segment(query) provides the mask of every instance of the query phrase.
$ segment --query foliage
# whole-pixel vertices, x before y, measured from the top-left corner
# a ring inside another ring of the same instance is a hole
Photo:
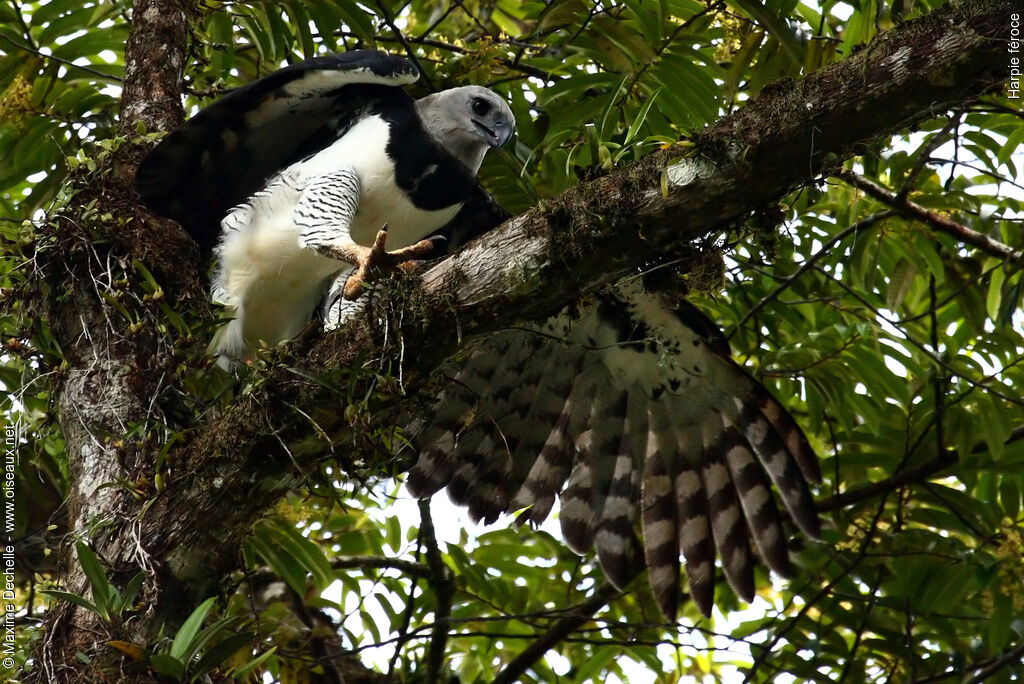
[[[225,617],[204,628],[203,622],[214,606],[216,598],[212,597],[203,602],[192,612],[179,629],[167,650],[149,655],[148,661],[153,671],[177,681],[186,682],[203,681],[205,676],[250,642],[254,634],[246,632],[228,633],[232,625],[239,620],[235,617]],[[242,680],[273,654],[271,650],[235,669],[233,675]]]
[[[170,644],[154,653],[135,643],[119,640],[108,640],[107,645],[120,651],[133,660],[144,663],[156,673],[180,682],[201,682],[207,674],[221,666],[238,651],[252,642],[254,634],[250,632],[231,632],[231,627],[240,620],[235,616],[221,618],[204,628],[203,623],[214,607],[216,597],[211,597],[196,607],[178,630]],[[75,546],[78,560],[89,582],[93,601],[72,592],[44,589],[43,594],[53,599],[66,601],[97,614],[116,634],[120,629],[126,614],[134,609],[134,604],[145,578],[145,573],[139,572],[129,580],[123,594],[108,580],[106,571],[95,553],[83,543],[77,542]],[[232,670],[233,677],[243,680],[273,654],[273,648],[259,656],[238,664]]]
[[[759,575],[759,600],[746,610],[723,584],[712,621],[687,606],[678,625],[663,625],[642,582],[608,604],[530,668],[526,681],[678,681],[686,678],[796,681],[958,679],[990,671],[994,682],[1024,677],[1024,531],[1024,363],[1021,262],[944,230],[942,218],[1016,250],[1022,249],[1022,115],[998,93],[880,141],[833,175],[781,199],[779,226],[752,219],[718,241],[727,256],[724,288],[692,295],[726,329],[736,354],[793,412],[821,455],[826,481],[817,494],[828,523],[824,540],[797,548],[798,577],[786,582]],[[508,96],[520,125],[513,150],[488,158],[480,176],[511,210],[522,210],[588,177],[693,135],[781,78],[798,78],[847,56],[881,30],[934,9],[940,0],[918,0],[905,18],[872,1],[700,0],[427,0],[366,2],[276,0],[252,4],[209,2],[193,8],[188,106],[193,108],[282,64],[327,51],[373,46],[415,56],[424,73],[419,92],[463,82],[485,83]],[[212,602],[201,604],[166,649],[147,657],[155,670],[184,682],[221,663],[194,657],[215,650],[242,677],[259,667],[283,683],[323,672],[313,647],[356,652],[365,662],[405,682],[425,678],[434,644],[444,649],[446,666],[463,682],[487,681],[573,607],[597,596],[604,581],[591,559],[578,559],[548,530],[517,529],[504,521],[485,530],[403,501],[389,480],[370,487],[345,481],[328,464],[256,529],[245,548],[246,572],[221,587],[228,599],[223,618],[202,629]],[[55,1],[0,6],[0,226],[6,258],[0,267],[4,288],[18,285],[43,209],[55,209],[65,170],[88,158],[81,145],[113,138],[129,7],[121,0]],[[7,346],[0,378],[8,393],[1,408],[22,430],[17,532],[25,542],[39,542],[68,485],[66,456],[50,403],[62,366],[43,320],[26,327],[16,302],[6,301],[0,320]],[[138,585],[117,591],[87,546],[77,545],[93,598],[50,591],[115,623],[133,604]],[[253,642],[275,646],[259,658],[227,651]],[[29,566],[44,579],[54,571],[40,551]],[[863,178],[891,191],[888,197],[865,192]],[[907,219],[908,200],[923,211]],[[146,293],[160,290],[150,274]]]
[[[154,674],[178,682],[199,682],[208,681],[209,675],[238,659],[237,663],[227,669],[227,676],[243,681],[251,681],[250,675],[274,654],[275,647],[254,658],[242,654],[243,649],[251,644],[254,633],[233,631],[231,627],[239,621],[237,617],[220,618],[208,626],[203,628],[204,621],[214,607],[217,597],[211,597],[197,606],[180,627],[169,644],[155,652],[128,641],[110,640],[105,643],[146,668]]]
[[[44,594],[52,598],[65,600],[95,613],[106,622],[116,625],[120,624],[123,614],[131,608],[146,576],[140,572],[133,576],[126,586],[123,594],[108,579],[104,569],[95,553],[85,544],[78,542],[75,546],[78,560],[90,584],[92,601],[74,593],[56,590],[43,590]]]

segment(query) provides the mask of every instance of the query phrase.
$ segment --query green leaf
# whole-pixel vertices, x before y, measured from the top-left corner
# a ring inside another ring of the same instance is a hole
[[[999,400],[987,394],[982,394],[976,398],[978,406],[978,416],[982,431],[982,435],[994,460],[999,461],[1004,453],[1005,442],[1011,431],[1011,426],[1003,414],[1003,408]]]
[[[573,682],[604,681],[605,677],[600,676],[605,670],[609,663],[614,661],[619,656],[621,652],[618,647],[610,646],[606,646],[596,649],[592,656],[576,670]]]
[[[177,660],[184,662],[190,650],[191,644],[198,634],[206,617],[213,607],[216,601],[216,597],[210,597],[197,606],[179,629],[170,648],[169,655]]]
[[[1012,473],[1005,473],[1001,475],[999,489],[1000,503],[1007,516],[1011,519],[1017,519],[1019,513],[1021,509],[1021,494],[1024,489],[1024,474]]]
[[[91,586],[93,600],[96,606],[96,612],[107,621],[112,620],[113,614],[110,598],[110,585],[107,579],[106,574],[96,554],[85,544],[79,541],[75,546],[78,560]]]
[[[987,632],[986,645],[991,652],[998,652],[1005,648],[1010,639],[1011,627],[1011,622],[1014,618],[1013,607],[1013,599],[997,591],[993,601],[993,612],[987,622]]]
[[[150,665],[154,671],[180,682],[184,680],[185,676],[185,666],[183,662],[167,654],[155,654],[150,657]]]
[[[765,28],[780,44],[795,67],[802,66],[804,59],[803,50],[793,30],[776,14],[769,9],[759,0],[729,0],[729,3],[738,7]]]
[[[265,540],[255,535],[246,542],[250,548],[265,560],[278,576],[285,581],[294,592],[301,596],[305,595],[307,590],[307,570],[292,555],[283,549],[274,548]]]
[[[246,677],[267,660],[275,653],[277,647],[275,646],[252,660],[248,663],[234,670],[232,676],[236,679],[242,679]]]
[[[375,29],[373,20],[373,16],[354,3],[342,2],[334,3],[334,8],[347,26],[358,36],[363,40],[371,43],[375,34]]]
[[[221,634],[230,629],[241,619],[237,615],[219,619],[211,625],[200,631],[188,645],[188,649],[183,658],[184,662],[188,665],[193,663],[197,655],[205,649],[207,644],[217,639]],[[191,673],[192,667],[186,667]]]
[[[1006,141],[998,151],[998,158],[1002,165],[1010,166],[1013,155],[1017,152],[1024,140],[1024,127],[1016,126],[1012,132],[1007,136]]]
[[[236,652],[250,643],[256,634],[246,632],[239,633],[229,636],[206,651],[196,664],[190,670],[190,674],[193,680],[222,665]]]
[[[596,39],[600,36],[605,37],[620,50],[622,54],[628,58],[630,64],[639,66],[655,61],[656,56],[650,45],[634,30],[626,26],[623,22],[615,20],[603,14],[599,14],[594,18],[593,23],[599,35],[592,36]]]
[[[994,322],[1000,320],[1000,312],[1002,304],[1003,285],[1006,278],[1006,269],[1003,267],[997,267],[990,275],[989,283],[986,300],[986,311],[990,319]]]
[[[285,5],[285,9],[289,16],[291,25],[298,32],[302,47],[302,53],[304,57],[308,59],[313,57],[317,54],[316,45],[310,30],[311,19],[305,9],[302,2],[289,2]]]
[[[46,589],[41,591],[42,594],[58,599],[67,601],[73,604],[91,611],[102,616],[102,614],[92,602],[83,597],[73,593],[64,591]]]
[[[657,88],[647,99],[643,106],[630,126],[622,144],[627,145],[634,139],[646,120],[648,113],[662,90],[662,88]]]
[[[906,259],[901,257],[891,275],[886,296],[886,306],[891,310],[897,310],[903,302],[917,274],[917,270],[913,263]]]
[[[548,31],[560,26],[571,24],[579,18],[587,15],[587,6],[584,0],[552,0],[546,7],[538,27],[541,32]]]
[[[280,547],[301,563],[304,569],[312,575],[316,584],[320,589],[324,589],[333,579],[333,573],[329,562],[320,547],[304,536],[298,529],[284,521],[274,521],[273,534],[279,543]]]
[[[135,600],[142,586],[145,579],[145,574],[141,572],[133,577],[125,588],[124,592],[115,608],[115,612],[119,614],[126,609],[131,607]]]

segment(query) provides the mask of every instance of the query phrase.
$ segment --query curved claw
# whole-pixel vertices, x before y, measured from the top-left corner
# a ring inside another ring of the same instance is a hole
[[[357,268],[348,278],[343,289],[343,295],[346,300],[355,300],[365,291],[365,284],[372,281],[373,272],[382,269],[395,269],[403,267],[413,260],[422,259],[433,253],[436,244],[430,239],[425,239],[406,247],[390,252],[386,251],[387,223],[378,232],[371,247],[367,248],[358,248],[355,261]]]

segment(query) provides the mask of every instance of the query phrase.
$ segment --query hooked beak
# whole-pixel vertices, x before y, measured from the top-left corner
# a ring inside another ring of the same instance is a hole
[[[481,122],[474,119],[473,122],[480,132],[491,148],[498,148],[505,144],[511,137],[513,132],[512,128],[504,123],[497,123],[493,129],[488,127]]]

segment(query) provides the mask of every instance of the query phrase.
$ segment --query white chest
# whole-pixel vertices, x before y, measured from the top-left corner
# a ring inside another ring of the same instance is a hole
[[[349,228],[352,241],[365,246],[372,244],[377,232],[384,224],[388,225],[387,249],[392,250],[410,245],[430,235],[453,218],[462,205],[456,205],[440,211],[424,211],[415,206],[396,182],[394,165],[386,152],[390,132],[388,123],[379,116],[369,116],[359,122],[337,141],[301,164],[296,170],[301,177],[306,179],[344,168],[353,169],[359,175],[361,190],[357,212]]]

